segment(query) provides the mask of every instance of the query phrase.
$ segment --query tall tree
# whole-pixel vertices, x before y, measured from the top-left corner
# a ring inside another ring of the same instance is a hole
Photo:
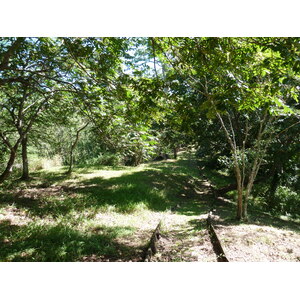
[[[67,81],[67,77],[69,73],[70,67],[65,59],[62,50],[61,44],[58,40],[45,38],[27,38],[25,39],[17,39],[16,42],[18,47],[14,47],[14,52],[9,57],[9,59],[1,75],[2,84],[0,101],[3,126],[0,133],[3,143],[9,148],[10,153],[6,168],[0,176],[0,182],[4,181],[10,174],[14,163],[19,145],[22,144],[23,169],[23,179],[28,179],[28,171],[27,146],[28,134],[41,113],[48,108],[56,97],[61,97],[61,93],[70,88],[77,89],[71,81]],[[2,40],[2,46],[9,42],[5,40]],[[19,80],[10,80],[15,77]]]
[[[206,109],[209,117],[218,119],[232,153],[233,165],[236,177],[238,197],[237,202],[237,219],[247,218],[247,202],[252,190],[253,184],[262,162],[267,148],[275,133],[271,124],[281,115],[294,113],[292,109],[286,102],[288,96],[292,96],[297,101],[297,86],[284,84],[286,79],[295,77],[295,65],[296,57],[299,53],[299,41],[294,39],[267,39],[211,38],[163,38],[156,40],[157,45],[169,65],[186,79],[185,83],[203,96],[202,108]],[[283,49],[288,46],[287,54]]]

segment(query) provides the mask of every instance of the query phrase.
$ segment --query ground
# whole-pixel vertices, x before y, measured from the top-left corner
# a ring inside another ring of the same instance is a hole
[[[226,256],[229,261],[252,262],[265,262],[296,261],[300,261],[300,224],[292,221],[286,221],[279,218],[271,216],[267,214],[252,213],[247,223],[241,223],[234,220],[231,213],[233,205],[229,202],[225,202],[220,198],[216,203],[214,214],[214,222],[216,231],[225,251]]]
[[[70,177],[65,174],[66,168],[54,168],[34,173],[30,181],[24,182],[11,180],[4,185],[0,191],[0,261],[142,261],[152,234],[157,225],[161,221],[161,235],[157,245],[158,251],[150,261],[189,261],[212,262],[217,261],[206,227],[206,220],[209,210],[213,207],[213,223],[229,261],[299,261],[300,237],[299,224],[256,213],[249,223],[238,223],[233,218],[235,214],[235,204],[225,199],[215,199],[210,186],[209,173],[204,171],[191,154],[183,153],[178,160],[169,160],[141,165],[137,167],[99,167],[77,168]]]

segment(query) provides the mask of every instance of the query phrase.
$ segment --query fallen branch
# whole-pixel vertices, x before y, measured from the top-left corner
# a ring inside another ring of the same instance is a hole
[[[145,250],[143,260],[145,262],[149,262],[151,261],[151,257],[157,253],[157,243],[161,235],[160,233],[161,221],[160,221],[157,226],[152,235],[149,243],[148,244],[146,249]]]
[[[226,256],[220,241],[215,231],[214,227],[211,222],[211,213],[209,213],[208,216],[207,221],[208,231],[210,236],[211,242],[213,246],[213,249],[217,256],[217,261],[220,262],[229,262]]]

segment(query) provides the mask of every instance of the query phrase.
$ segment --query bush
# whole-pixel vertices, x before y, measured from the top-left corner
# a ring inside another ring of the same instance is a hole
[[[279,186],[276,191],[275,194],[275,199],[276,203],[278,203],[277,209],[282,213],[287,213],[293,215],[293,216],[300,215],[300,195],[286,186]]]
[[[112,166],[116,166],[121,164],[121,159],[119,155],[117,154],[109,153],[105,153],[98,157],[98,163],[101,165]]]

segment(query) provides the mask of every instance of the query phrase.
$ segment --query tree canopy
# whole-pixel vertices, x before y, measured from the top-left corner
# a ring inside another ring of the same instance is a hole
[[[104,38],[0,38],[0,161],[1,167],[0,184],[8,178],[20,156],[24,180],[29,178],[30,158],[36,152],[42,157],[59,156],[64,164],[68,164],[70,173],[74,164],[113,164],[136,165],[168,154],[176,158],[178,149],[189,146],[195,148],[199,157],[210,161],[216,169],[227,168],[236,182],[237,196],[237,217],[246,219],[248,203],[256,183],[266,176],[264,199],[270,210],[284,207],[276,199],[276,191],[281,185],[295,192],[299,186],[299,134],[300,38],[218,38],[192,37]],[[293,204],[294,209],[299,209],[299,204]]]

